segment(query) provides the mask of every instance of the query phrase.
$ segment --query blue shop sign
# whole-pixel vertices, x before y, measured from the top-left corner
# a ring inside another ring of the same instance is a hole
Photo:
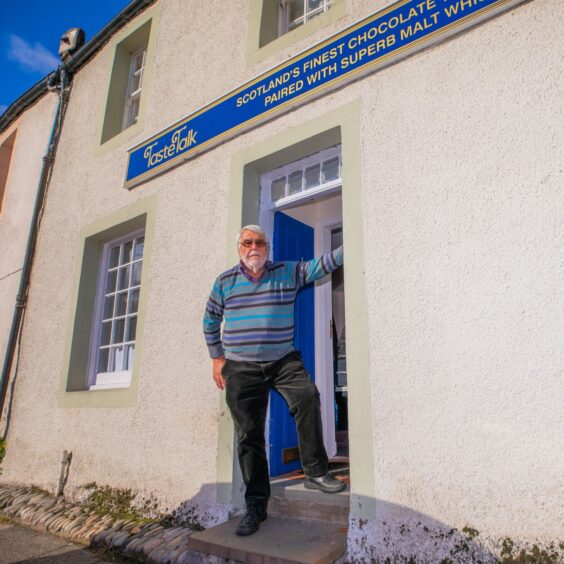
[[[524,0],[402,0],[365,19],[257,77],[133,148],[129,151],[125,183],[125,188],[130,188],[273,116],[342,84],[390,63],[428,45],[438,38],[443,39]]]

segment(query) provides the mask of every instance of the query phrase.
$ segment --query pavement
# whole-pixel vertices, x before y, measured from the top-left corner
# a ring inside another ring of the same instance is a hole
[[[9,520],[3,516],[0,516],[0,564],[30,563],[45,564],[109,564],[117,562],[124,562],[102,551],[98,552],[70,542],[62,538],[23,527]]]

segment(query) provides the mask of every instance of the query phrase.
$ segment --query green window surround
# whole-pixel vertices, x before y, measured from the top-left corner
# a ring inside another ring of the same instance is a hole
[[[61,380],[59,407],[125,407],[137,405],[139,375],[142,363],[143,351],[143,328],[145,321],[151,259],[151,252],[154,235],[154,219],[157,201],[153,196],[116,212],[109,216],[86,227],[81,231],[78,254],[79,258],[75,271],[72,296],[72,310],[69,322],[64,365]],[[100,268],[104,244],[141,229],[145,229],[145,244],[138,310],[135,359],[131,373],[131,381],[128,388],[118,388],[89,390],[89,364],[95,313],[96,298],[99,282]]]
[[[251,0],[247,53],[247,66],[251,67],[272,56],[290,46],[311,35],[317,31],[334,23],[346,15],[347,11],[346,0],[334,0],[326,12],[316,16],[298,27],[280,35],[279,19],[280,15],[280,0]]]

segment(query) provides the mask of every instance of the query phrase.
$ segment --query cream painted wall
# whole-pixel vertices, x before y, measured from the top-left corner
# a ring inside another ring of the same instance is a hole
[[[426,523],[420,514],[454,527],[472,526],[484,537],[561,538],[564,533],[560,501],[564,498],[563,399],[564,349],[563,249],[564,245],[562,147],[564,130],[562,62],[564,43],[557,27],[563,12],[560,2],[548,0],[531,2],[465,35],[378,74],[362,96],[364,105],[363,166],[367,290],[369,305],[376,497],[383,501],[376,513],[372,542],[382,551],[412,553],[415,535],[430,556],[429,537],[417,523]],[[401,521],[413,530],[408,543],[392,532]]]
[[[16,297],[20,281],[21,270],[24,260],[30,224],[42,166],[42,157],[46,154],[58,97],[54,94],[48,94],[43,97],[0,135],[0,145],[16,131],[16,136],[12,152],[0,216],[0,358],[3,362],[10,331]]]
[[[562,532],[559,502],[563,497],[562,401],[563,346],[562,248],[564,242],[561,156],[563,79],[561,69],[564,46],[559,29],[563,7],[558,0],[534,0],[457,37],[278,118],[128,192],[121,189],[128,148],[280,60],[381,7],[386,3],[348,0],[349,16],[249,70],[245,63],[247,3],[240,0],[229,19],[220,0],[186,7],[182,1],[163,1],[143,133],[111,151],[97,153],[97,120],[104,102],[97,94],[111,67],[111,43],[76,75],[39,241],[8,449],[1,481],[30,482],[54,491],[63,448],[74,452],[67,490],[74,496],[82,485],[94,481],[156,495],[166,509],[188,501],[199,504],[202,523],[224,518],[226,509],[215,504],[218,427],[223,407],[213,383],[199,325],[213,277],[226,268],[232,241],[227,239],[231,157],[236,153],[358,98],[361,104],[361,158],[366,293],[369,298],[370,397],[372,404],[375,499],[360,500],[368,508],[365,520],[351,519],[349,553],[356,562],[375,554],[410,554],[417,549],[428,558],[448,556],[452,546],[443,534],[452,528],[473,527],[493,553],[506,535],[527,541],[556,539]],[[157,198],[154,242],[141,364],[138,406],[128,408],[59,408],[58,397],[68,326],[79,233],[83,227],[150,195]],[[186,33],[187,29],[208,30],[208,34]]]

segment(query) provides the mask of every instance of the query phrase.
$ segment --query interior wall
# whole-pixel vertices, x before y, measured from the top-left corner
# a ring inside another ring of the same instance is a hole
[[[329,196],[310,200],[300,204],[279,210],[297,220],[310,226],[316,228],[320,221],[324,221],[327,218],[334,218],[338,221],[342,221],[342,202],[341,193]],[[316,252],[320,251],[316,243]]]

